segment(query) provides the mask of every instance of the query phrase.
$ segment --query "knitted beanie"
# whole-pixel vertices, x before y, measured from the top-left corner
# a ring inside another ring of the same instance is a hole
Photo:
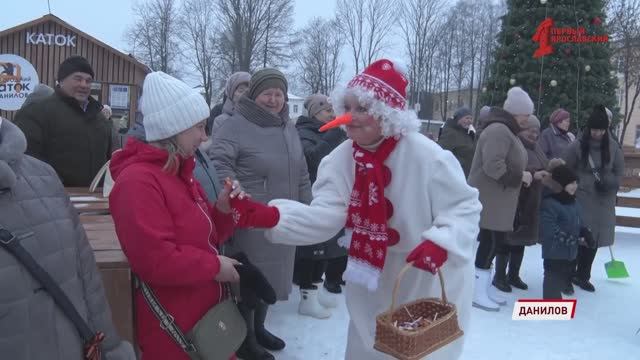
[[[507,94],[507,98],[504,103],[503,109],[513,115],[531,115],[534,111],[534,105],[530,97],[524,90],[519,87],[514,87],[509,90]]]
[[[596,105],[593,109],[587,122],[587,127],[590,129],[608,129],[609,123],[608,117],[604,105]]]
[[[60,82],[73,73],[78,72],[89,74],[93,78],[95,78],[94,72],[91,66],[88,61],[84,57],[80,56],[71,56],[63,61],[60,65],[58,71],[57,78],[58,82]]]
[[[469,108],[465,107],[460,107],[462,108],[457,109],[454,114],[453,117],[454,122],[456,122],[462,118],[466,116],[468,116],[472,115],[472,114]]]
[[[541,126],[541,124],[539,120],[536,116],[532,114],[529,117],[527,125],[528,128],[538,128],[538,130]]]
[[[570,113],[564,109],[563,108],[559,108],[552,112],[552,113],[549,118],[550,123],[555,124],[557,124],[565,120],[570,118]]]
[[[288,83],[283,73],[276,69],[270,68],[266,68],[258,71],[251,76],[250,85],[247,95],[250,99],[254,100],[265,90],[273,88],[281,89],[285,95],[285,99],[287,99],[288,87]]]
[[[183,82],[163,72],[158,71],[148,74],[144,80],[142,97],[140,99],[140,106],[144,121],[146,140],[150,142],[170,138],[194,126],[200,122],[208,118],[210,114],[209,107],[202,95]]]
[[[305,99],[304,106],[307,111],[310,118],[314,118],[317,114],[324,110],[328,110],[332,109],[332,107],[327,96],[320,94],[311,95]]]

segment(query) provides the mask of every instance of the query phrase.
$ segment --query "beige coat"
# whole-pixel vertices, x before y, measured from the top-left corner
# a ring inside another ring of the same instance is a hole
[[[481,228],[489,230],[507,232],[513,231],[513,225],[522,179],[522,174],[527,164],[527,153],[520,140],[516,135],[520,129],[515,119],[512,115],[500,108],[492,108],[486,126],[482,132],[478,141],[468,180],[469,184],[478,189],[482,209],[480,223]]]

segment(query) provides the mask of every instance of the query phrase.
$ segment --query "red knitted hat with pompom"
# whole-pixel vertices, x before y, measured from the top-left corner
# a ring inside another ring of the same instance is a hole
[[[361,87],[373,92],[375,97],[389,106],[396,109],[406,109],[406,89],[409,82],[403,74],[403,69],[397,64],[387,59],[381,59],[369,65],[364,71],[353,78],[347,85],[348,88]]]

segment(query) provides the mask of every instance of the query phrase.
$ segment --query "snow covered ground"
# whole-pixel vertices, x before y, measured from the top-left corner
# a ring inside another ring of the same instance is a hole
[[[516,290],[507,296],[510,302],[497,313],[490,313],[473,308],[470,328],[466,332],[466,344],[462,360],[556,360],[577,360],[640,359],[640,334],[636,335],[640,325],[640,285],[637,280],[640,275],[640,229],[617,228],[616,242],[614,254],[618,260],[624,261],[632,277],[624,280],[607,280],[603,264],[611,259],[606,248],[600,249],[593,264],[592,281],[596,288],[596,293],[588,293],[576,287],[577,308],[575,318],[570,321],[515,321],[511,319],[514,301],[519,298],[541,298],[543,267],[540,246],[529,247],[526,251],[521,276],[529,286],[529,291]],[[334,360],[343,359],[347,333],[348,314],[343,302],[330,319],[320,320],[299,316],[297,310],[299,295],[295,288],[289,302],[276,304],[269,316],[268,323],[272,331],[286,340],[288,345],[284,351],[274,354],[278,360]],[[634,214],[640,217],[637,209]]]

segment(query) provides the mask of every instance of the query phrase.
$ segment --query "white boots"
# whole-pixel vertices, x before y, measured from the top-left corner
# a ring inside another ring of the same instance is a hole
[[[476,268],[475,283],[474,289],[473,306],[487,311],[499,311],[499,305],[490,298],[488,294],[491,283],[491,278],[492,274],[490,269],[482,269]]]
[[[505,306],[507,303],[507,301],[505,297],[501,295],[499,290],[492,284],[492,279],[494,278],[495,274],[495,267],[492,266],[491,270],[491,275],[489,279],[488,288],[488,297],[494,302],[501,306]]]
[[[326,308],[337,308],[340,297],[340,294],[335,294],[328,291],[324,285],[320,285],[318,292],[318,302]]]
[[[319,303],[318,298],[318,289],[300,289],[300,297],[301,297],[299,305],[298,313],[302,315],[309,316],[319,319],[325,319],[331,317],[331,311]]]

